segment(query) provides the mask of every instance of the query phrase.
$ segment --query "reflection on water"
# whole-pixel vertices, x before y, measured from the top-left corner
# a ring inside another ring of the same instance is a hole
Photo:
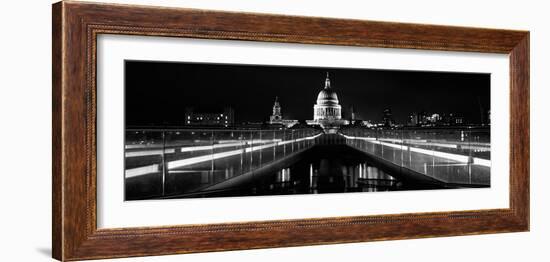
[[[347,146],[334,146],[327,148],[318,146],[310,150],[293,163],[270,172],[262,172],[253,175],[251,179],[244,183],[235,184],[228,188],[209,192],[201,192],[187,197],[212,197],[235,196],[266,195],[311,194],[357,192],[371,192],[434,188],[433,186],[429,186],[410,181],[402,181],[385,170],[366,160],[365,155]],[[217,169],[213,174],[228,174],[227,169],[223,170]]]
[[[345,145],[334,145],[330,146],[316,146],[296,156],[285,162],[266,166],[243,175],[241,166],[245,159],[234,159],[230,158],[217,161],[215,165],[197,166],[193,168],[172,170],[166,176],[164,191],[167,193],[163,196],[152,196],[148,198],[184,198],[207,197],[246,196],[271,195],[307,194],[358,192],[369,192],[407,190],[440,188],[439,186],[409,179],[405,180],[399,169],[389,171],[369,161],[364,153]],[[126,190],[134,195],[145,195],[138,190],[142,188],[149,188],[160,183],[153,181],[139,180]]]
[[[256,194],[261,195],[292,194],[307,194],[330,193],[357,192],[370,192],[399,190],[403,184],[394,177],[388,174],[382,170],[370,164],[363,159],[356,159],[324,158],[316,159],[308,158],[307,161],[300,161],[288,167],[279,170],[275,173],[259,179],[256,184]]]

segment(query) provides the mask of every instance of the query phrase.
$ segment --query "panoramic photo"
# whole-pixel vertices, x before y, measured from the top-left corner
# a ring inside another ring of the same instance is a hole
[[[127,60],[125,64],[125,165],[124,180],[125,200],[163,199],[369,192],[414,190],[484,188],[491,187],[490,106],[490,75],[481,73],[441,72],[314,67],[139,61]]]

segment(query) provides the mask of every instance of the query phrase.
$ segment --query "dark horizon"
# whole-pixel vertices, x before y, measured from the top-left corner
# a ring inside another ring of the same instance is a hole
[[[342,117],[347,117],[352,105],[357,119],[378,122],[382,120],[384,109],[390,108],[395,121],[400,124],[407,124],[410,113],[419,112],[447,114],[452,113],[463,116],[466,123],[477,124],[482,123],[482,117],[490,108],[490,75],[477,73],[438,72],[315,67],[275,66],[167,62],[138,61],[125,61],[125,117],[127,126],[173,125],[178,126],[183,123],[186,108],[192,107],[198,112],[222,111],[224,107],[232,107],[235,112],[236,123],[247,122],[266,122],[271,114],[275,96],[279,99],[284,119],[308,120],[313,118],[313,106],[319,92],[324,86],[326,72],[330,72],[331,84],[337,94],[344,113]]]

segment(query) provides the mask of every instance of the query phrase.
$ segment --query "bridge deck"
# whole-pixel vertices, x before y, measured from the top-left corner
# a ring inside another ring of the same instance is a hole
[[[244,174],[249,174],[254,171],[309,148],[317,144],[345,144],[363,152],[375,158],[389,162],[400,167],[445,183],[476,186],[490,186],[490,160],[472,156],[460,154],[461,150],[453,150],[449,143],[440,143],[428,145],[417,141],[407,141],[375,139],[342,135],[317,135],[310,136],[284,141],[277,139],[269,139],[246,141],[237,141],[233,140],[219,141],[215,144],[184,146],[170,146],[165,148],[151,147],[131,147],[126,152],[126,165],[125,178],[127,196],[131,199],[158,197],[164,195],[172,195],[199,191],[217,184],[232,180]],[[486,145],[474,145],[480,147]]]

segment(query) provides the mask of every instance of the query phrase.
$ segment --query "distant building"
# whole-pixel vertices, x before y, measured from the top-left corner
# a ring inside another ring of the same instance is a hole
[[[356,117],[355,110],[353,106],[350,106],[349,119],[351,124],[354,124],[356,120]]]
[[[271,124],[280,123],[282,120],[282,116],[280,103],[278,101],[278,97],[276,97],[272,111],[272,115],[270,117],[270,122]]]
[[[361,125],[367,127],[367,128],[371,128],[375,126],[374,125],[370,120],[363,120],[362,122],[361,120]]]
[[[184,125],[191,126],[207,126],[228,127],[234,125],[234,110],[230,107],[226,107],[223,111],[219,112],[195,112],[193,108],[187,108],[184,116],[185,122],[184,120]]]
[[[269,124],[279,124],[283,125],[288,128],[289,128],[295,125],[300,121],[297,120],[293,120],[283,119],[282,112],[282,110],[279,102],[278,101],[278,97],[276,97],[270,118]]]
[[[464,118],[460,116],[456,116],[454,119],[453,124],[457,125],[461,125],[465,124],[464,119]]]
[[[418,114],[418,124],[421,125],[426,125],[428,122],[428,113],[427,113],[424,111],[423,111]]]
[[[444,116],[443,121],[446,125],[452,125],[450,126],[457,125],[464,125],[465,123],[464,117],[461,116],[453,113],[451,113]]]
[[[394,123],[392,114],[391,109],[387,108],[383,110],[383,122],[384,126],[389,127],[393,126]]]
[[[414,112],[409,116],[409,120],[408,125],[411,126],[436,126],[455,125],[455,122],[459,122],[463,121],[463,118],[456,119],[458,118],[452,114],[445,114],[435,113],[429,114],[425,112]]]
[[[482,111],[481,116],[481,125],[484,126],[490,125],[490,110],[484,110],[486,111]]]
[[[418,126],[420,121],[419,120],[419,114],[415,112],[416,113],[412,113],[409,117],[409,126]]]
[[[350,121],[342,119],[341,114],[341,109],[336,92],[331,88],[331,84],[330,79],[328,71],[325,82],[325,86],[318,94],[316,103],[313,107],[313,120],[309,120],[306,122],[310,125],[320,125],[323,129],[325,133],[337,133],[341,125],[347,125]]]
[[[436,124],[442,120],[442,118],[439,113],[436,113],[432,114],[433,115],[427,117],[427,121],[433,124]]]

